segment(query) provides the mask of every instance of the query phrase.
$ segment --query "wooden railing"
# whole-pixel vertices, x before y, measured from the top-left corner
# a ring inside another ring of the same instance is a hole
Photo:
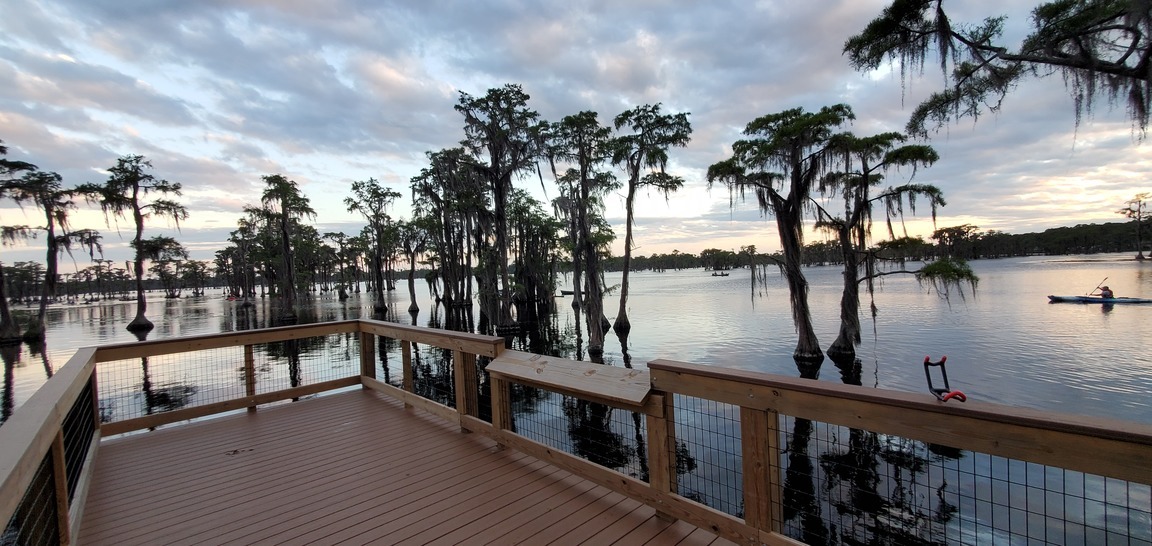
[[[377,363],[373,336],[384,336],[402,341],[407,356],[411,342],[424,343],[454,350],[457,366],[475,365],[476,355],[493,357],[504,344],[503,338],[421,328],[370,320],[355,320],[82,348],[0,428],[0,521],[6,525],[1,538],[23,544],[70,543],[81,519],[86,489],[101,437],[154,428],[174,423],[247,408],[253,412],[258,406],[352,386],[363,385],[391,392],[404,392],[375,380]],[[111,422],[101,422],[100,392],[97,379],[99,363],[181,354],[191,354],[236,347],[246,395],[225,400]],[[309,384],[257,394],[254,347],[284,341],[349,333],[359,334],[360,364],[355,373]],[[64,426],[68,416],[77,412],[84,414],[93,425],[75,432]],[[84,458],[70,457],[64,445],[84,444]],[[66,478],[76,474],[80,485],[70,492]],[[67,438],[67,434],[87,434],[82,439]],[[421,402],[421,406],[436,411],[435,404]],[[439,411],[444,416],[454,415],[453,410]]]
[[[505,350],[503,338],[414,327],[379,321],[358,320],[82,349],[0,428],[0,522],[18,521],[18,530],[35,527],[69,542],[82,511],[88,472],[102,436],[140,430],[228,411],[254,409],[261,405],[359,384],[460,424],[461,429],[490,436],[502,445],[522,451],[652,506],[664,517],[682,519],[742,543],[797,544],[784,535],[781,420],[786,416],[874,432],[1143,484],[1152,484],[1152,427],[987,404],[942,404],[930,396],[865,388],[661,360],[650,362],[647,370],[631,370]],[[201,352],[225,347],[242,348],[244,396],[110,423],[100,423],[100,393],[96,379],[99,362],[163,355]],[[514,432],[510,386],[522,384],[642,414],[646,423],[648,481],[629,476]],[[742,515],[728,514],[680,495],[677,482],[676,415],[673,399],[691,397],[739,407]],[[271,392],[256,393],[253,347],[287,340],[336,334],[357,335],[360,366],[356,373]],[[414,393],[413,343],[452,350],[455,409],[421,397]],[[377,379],[376,335],[400,340],[402,377],[397,387]],[[26,497],[48,483],[52,501],[36,527],[23,523],[32,517]],[[65,421],[79,411],[94,423],[80,440],[66,438]],[[481,418],[480,381],[489,380],[491,423]],[[78,465],[81,484],[70,492],[64,477]],[[87,448],[80,460],[66,452],[65,445],[83,445]],[[477,369],[477,357],[491,358],[484,373]]]
[[[1073,470],[1137,484],[1152,485],[1152,426],[976,402],[944,404],[931,396],[801,379],[663,360],[649,362],[653,392],[669,398],[672,393],[739,406],[743,473],[743,500],[745,524],[756,529],[764,543],[780,543],[783,521],[781,515],[783,485],[780,474],[782,452],[780,418],[787,416],[888,435],[1067,470]]]
[[[80,350],[44,385],[0,427],[0,522],[5,523],[4,542],[35,544],[60,542],[69,543],[81,512],[71,500],[85,498],[87,479],[82,478],[77,491],[69,496],[66,479],[69,469],[64,424],[68,415],[75,410],[87,411],[93,424],[89,438],[73,439],[88,447],[85,459],[71,464],[80,466],[85,476],[95,458],[98,445],[98,411],[90,401],[86,409],[84,393],[94,391],[95,348],[85,348]],[[9,523],[15,519],[22,520],[16,529]]]

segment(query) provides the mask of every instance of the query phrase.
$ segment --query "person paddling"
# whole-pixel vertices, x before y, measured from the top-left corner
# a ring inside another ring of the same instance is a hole
[[[1113,291],[1107,286],[1100,286],[1100,292],[1099,296],[1102,298],[1111,299],[1115,297]]]

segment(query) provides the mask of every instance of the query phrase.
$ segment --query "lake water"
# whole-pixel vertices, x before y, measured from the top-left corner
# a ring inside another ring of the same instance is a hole
[[[971,264],[981,279],[976,295],[943,297],[907,274],[885,277],[874,299],[879,310],[876,320],[863,319],[864,341],[858,349],[864,386],[915,392],[927,392],[922,363],[926,355],[936,360],[945,355],[952,389],[962,390],[970,399],[1152,424],[1152,351],[1148,345],[1152,325],[1152,305],[1048,304],[1048,294],[1075,295],[1088,293],[1103,280],[1120,296],[1152,298],[1152,263],[1135,262],[1129,255],[1095,255],[1079,257],[1042,257],[976,261]],[[628,348],[634,366],[658,358],[797,376],[798,372],[791,355],[796,343],[784,280],[772,272],[753,298],[749,270],[736,270],[724,278],[699,270],[633,273],[629,311],[633,326]],[[35,352],[25,345],[5,351],[4,416],[24,402],[79,346],[135,340],[124,328],[134,315],[134,302],[60,306],[51,309],[45,351]],[[235,305],[216,294],[205,298],[149,301],[149,317],[158,325],[148,339],[231,331],[255,326],[238,322]],[[823,348],[834,340],[838,327],[841,276],[838,267],[807,268],[813,320]],[[372,315],[367,294],[342,302],[322,296],[313,302],[318,320],[340,320]],[[619,365],[623,359],[619,341],[609,333],[605,361]],[[558,299],[561,328],[575,324],[568,298]],[[820,380],[841,382],[840,369],[827,360],[820,371]],[[426,323],[431,307],[425,286],[416,289],[423,310],[416,322]],[[407,291],[402,284],[389,296],[395,309],[407,309]],[[611,296],[604,305],[611,319],[618,305]],[[619,273],[606,276],[609,286],[619,283]]]

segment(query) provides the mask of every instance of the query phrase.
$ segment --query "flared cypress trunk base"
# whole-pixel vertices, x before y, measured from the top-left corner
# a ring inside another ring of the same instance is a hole
[[[822,366],[822,358],[819,360],[803,360],[798,358],[794,358],[800,378],[805,379],[819,379],[819,373]]]
[[[616,319],[614,324],[612,325],[612,329],[618,336],[627,337],[631,329],[631,325],[627,316],[621,313]]]
[[[0,345],[18,344],[22,341],[22,337],[18,327],[13,321],[0,325]]]
[[[131,332],[149,332],[154,328],[154,324],[143,316],[137,316],[134,320],[127,325],[126,329]]]
[[[43,324],[32,322],[22,336],[23,341],[43,341],[45,338],[45,329]]]
[[[521,325],[513,323],[514,324],[500,325],[495,328],[496,335],[503,337],[516,336],[521,334],[522,330]]]
[[[850,363],[854,361],[856,357],[855,348],[850,342],[846,346],[838,340],[829,347],[826,353],[829,359],[836,363]]]
[[[805,352],[798,349],[794,352],[793,357],[799,367],[802,365],[808,367],[814,366],[818,368],[824,362],[824,354],[818,349],[812,352]]]

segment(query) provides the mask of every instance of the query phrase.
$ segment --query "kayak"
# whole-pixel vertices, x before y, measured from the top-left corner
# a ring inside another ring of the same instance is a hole
[[[1124,297],[1105,298],[1094,296],[1062,296],[1048,295],[1050,303],[1075,303],[1116,304],[1152,304],[1152,299]]]

